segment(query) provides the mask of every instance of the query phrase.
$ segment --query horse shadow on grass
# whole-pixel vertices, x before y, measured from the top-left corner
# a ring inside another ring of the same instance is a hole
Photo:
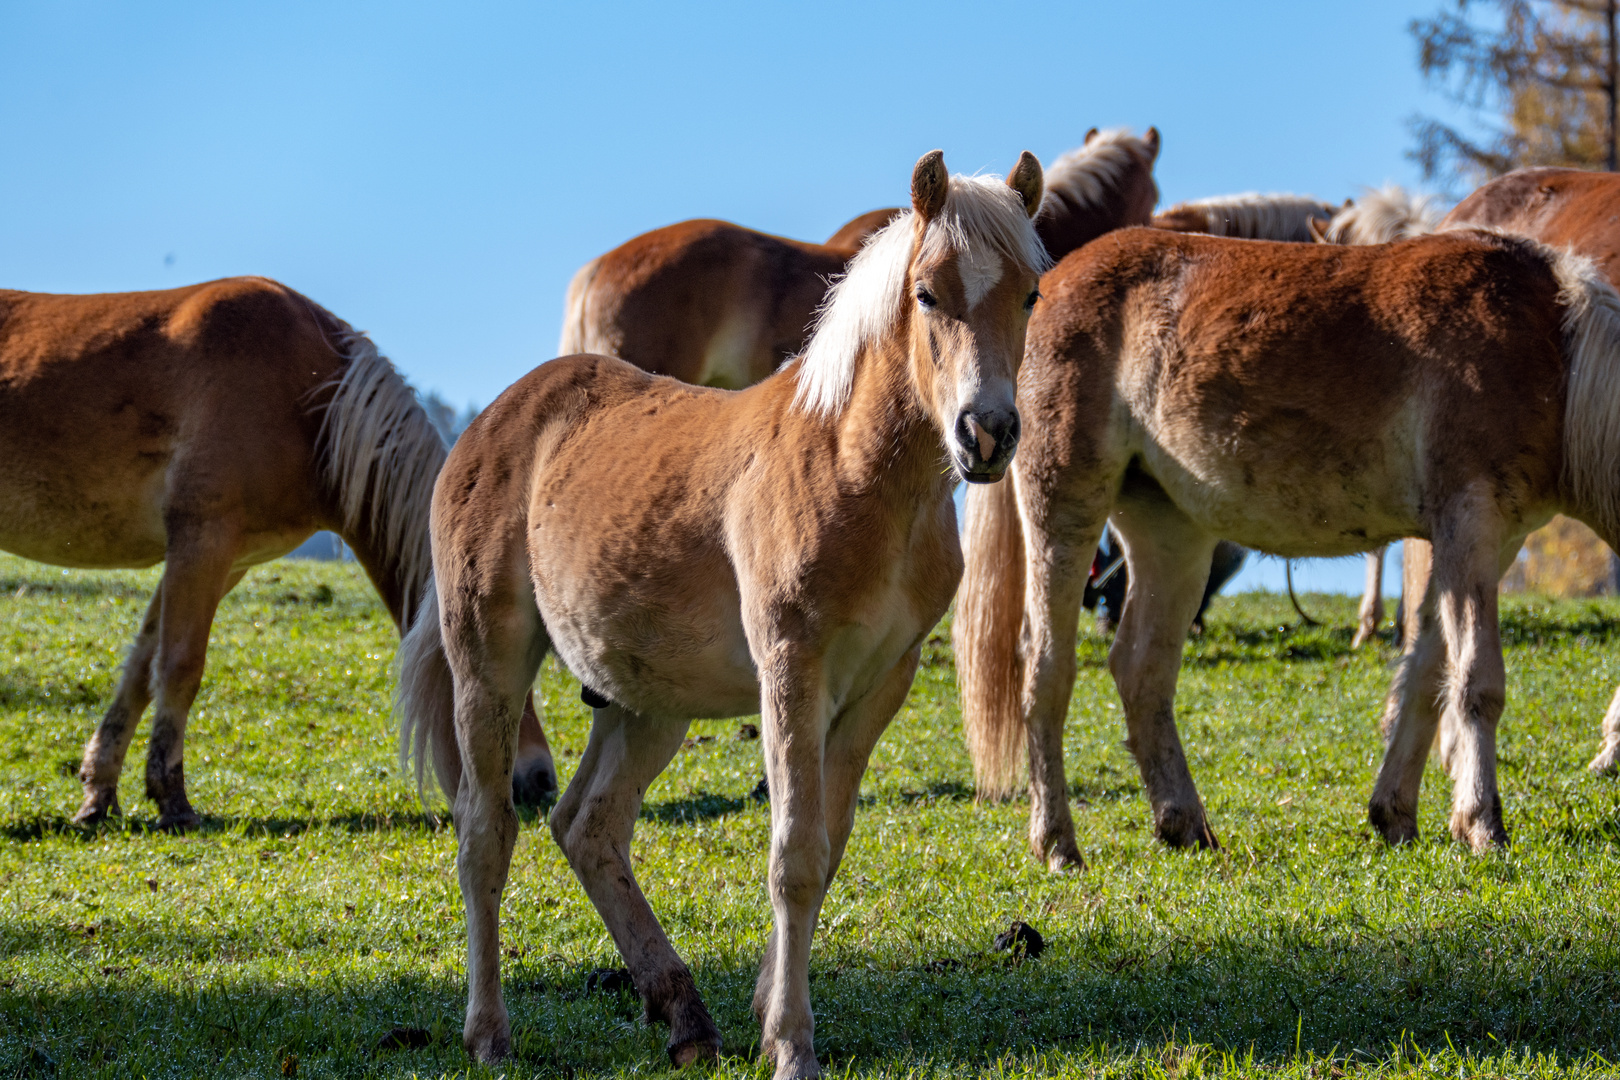
[[[450,828],[449,816],[422,810],[393,812],[357,812],[309,816],[283,815],[203,815],[200,824],[186,831],[186,835],[205,837],[287,838],[324,830],[361,834],[403,831],[429,833]],[[159,827],[155,818],[142,816],[115,817],[92,825],[78,825],[65,815],[39,814],[13,819],[0,825],[0,835],[12,841],[26,843],[49,837],[77,838],[94,843],[109,835],[148,836],[172,835]]]
[[[1539,922],[1496,921],[1314,939],[1285,919],[1197,940],[1176,938],[1172,929],[1132,936],[1107,927],[1067,940],[1054,935],[1041,958],[1015,962],[984,943],[945,957],[922,955],[909,945],[821,946],[811,968],[819,1054],[837,1072],[972,1071],[1003,1060],[1059,1053],[1102,1062],[1204,1047],[1275,1068],[1311,1055],[1366,1061],[1388,1060],[1396,1043],[1409,1055],[1480,1059],[1505,1054],[1553,1055],[1567,1063],[1620,1057],[1614,1002],[1620,999],[1620,944],[1594,933],[1553,941]],[[312,1073],[435,1074],[467,1068],[458,1036],[466,986],[429,954],[401,958],[424,973],[355,978],[305,973],[295,965],[262,978],[193,971],[172,980],[141,956],[173,949],[143,931],[125,953],[116,939],[99,942],[92,970],[63,988],[45,984],[25,965],[0,982],[0,1076],[28,1068],[34,1051],[83,1075],[211,1074],[222,1060],[273,1075],[293,1055]],[[638,1023],[638,1001],[592,973],[596,963],[569,962],[516,939],[504,965],[518,1074],[571,1076],[662,1068],[664,1028]],[[756,959],[727,942],[722,953],[692,956],[694,975],[722,1031],[726,1055],[757,1058],[758,1029],[750,1010]],[[0,936],[0,955],[19,960],[59,936],[42,932],[34,942],[13,923]],[[208,957],[209,940],[177,943]]]

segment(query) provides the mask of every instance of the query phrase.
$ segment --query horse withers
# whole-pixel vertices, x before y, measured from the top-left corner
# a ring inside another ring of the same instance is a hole
[[[1125,545],[1132,582],[1109,659],[1160,839],[1175,846],[1216,844],[1177,735],[1173,704],[1182,648],[1217,536],[1287,557],[1345,555],[1414,535],[1434,543],[1435,575],[1419,641],[1395,680],[1400,735],[1389,742],[1368,813],[1388,841],[1414,838],[1419,780],[1442,713],[1454,730],[1452,835],[1479,850],[1507,840],[1495,772],[1495,733],[1507,692],[1496,614],[1496,580],[1524,536],[1560,510],[1589,523],[1613,544],[1620,528],[1620,297],[1589,261],[1520,238],[1458,231],[1373,247],[1273,244],[1128,229],[1087,246],[1047,274],[1018,388],[1026,433],[1008,485],[971,490],[965,590],[982,596],[967,627],[958,615],[965,721],[989,748],[1028,745],[1032,774],[1031,846],[1054,867],[1079,863],[1062,764],[1062,728],[1074,682],[1077,614],[1092,552],[1109,514]],[[1018,762],[1006,752],[980,767],[1009,772]]]
[[[985,483],[1003,475],[1020,435],[1014,385],[1045,254],[1030,219],[1042,201],[1041,166],[1025,153],[1006,184],[988,177],[949,177],[939,151],[920,159],[912,176],[912,208],[871,239],[833,290],[803,357],[747,391],[726,392],[655,377],[614,358],[575,355],[546,363],[509,388],[469,428],[454,448],[435,489],[432,520],[435,590],[402,649],[401,735],[452,800],[469,941],[466,1046],[481,1061],[507,1056],[511,1037],[499,979],[498,909],[519,825],[508,793],[522,700],[544,655],[553,648],[600,702],[577,773],[550,818],[550,829],[610,931],[650,1017],[670,1024],[669,1055],[678,1064],[716,1057],[721,1038],[684,963],[672,948],[635,879],[628,846],[645,789],[677,752],[692,718],[759,714],[772,801],[768,890],[774,921],[753,997],[765,1053],[781,1078],[817,1075],[807,964],[817,915],[852,826],[859,782],[873,746],[908,694],[924,640],[954,596],[962,565],[952,493],[958,477]]]
[[[290,552],[317,529],[333,529],[351,546],[401,631],[409,624],[430,570],[427,517],[431,486],[446,450],[412,391],[366,337],[298,293],[263,278],[234,278],[158,292],[62,296],[0,290],[0,549],[56,566],[135,569],[165,562],[164,573],[140,625],[112,703],[86,748],[80,773],[85,798],[74,820],[89,824],[119,810],[118,783],[128,745],[147,706],[156,703],[145,780],[163,828],[187,828],[198,820],[185,791],[183,743],[189,709],[200,685],[215,607],[249,567]],[[555,788],[549,751],[533,718],[525,726],[525,763],[519,778]]]

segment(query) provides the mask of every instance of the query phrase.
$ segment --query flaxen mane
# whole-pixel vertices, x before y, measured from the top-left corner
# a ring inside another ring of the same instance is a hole
[[[835,415],[844,407],[854,381],[856,360],[863,347],[887,331],[901,310],[912,253],[915,214],[908,209],[873,236],[850,263],[848,272],[833,285],[818,311],[813,335],[797,362],[795,405],[817,414]],[[936,259],[950,252],[984,247],[1040,273],[1052,264],[1015,191],[997,176],[952,176],[944,210],[929,224],[921,242],[921,256]]]
[[[323,452],[325,481],[335,496],[345,532],[358,529],[373,537],[378,554],[398,569],[405,599],[402,626],[411,625],[414,604],[431,576],[431,554],[428,521],[433,485],[448,450],[410,386],[366,335],[344,326],[333,346],[347,361],[324,414],[319,439]]]
[[[1123,128],[1100,131],[1084,145],[1058,157],[1044,173],[1046,192],[1041,211],[1042,216],[1052,211],[1056,195],[1065,196],[1078,207],[1093,208],[1102,206],[1109,195],[1114,193],[1139,159],[1151,162],[1156,154],[1144,141]]]
[[[1372,245],[1434,233],[1444,213],[1432,195],[1414,195],[1397,185],[1389,184],[1380,189],[1365,189],[1361,198],[1333,214],[1324,236],[1325,242],[1352,245]]]
[[[1155,217],[1155,225],[1162,219],[1177,219],[1173,227],[1181,231],[1194,231],[1235,238],[1306,242],[1313,239],[1307,223],[1314,218],[1326,222],[1334,216],[1335,208],[1314,198],[1287,193],[1246,193],[1205,198],[1179,203]]]

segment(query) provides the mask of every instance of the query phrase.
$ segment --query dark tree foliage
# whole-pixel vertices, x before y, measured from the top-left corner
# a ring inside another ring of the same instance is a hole
[[[1426,178],[1471,186],[1520,166],[1539,165],[1616,169],[1616,0],[1458,0],[1432,18],[1414,20],[1408,28],[1418,42],[1420,70],[1455,102],[1483,114],[1487,134],[1478,140],[1436,119],[1419,116],[1410,121],[1418,145],[1408,155],[1420,164]]]

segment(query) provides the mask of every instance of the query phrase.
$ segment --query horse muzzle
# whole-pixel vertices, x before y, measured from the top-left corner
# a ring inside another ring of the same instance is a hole
[[[964,409],[959,415],[953,429],[951,444],[951,457],[956,470],[963,479],[971,483],[990,483],[1001,479],[1012,459],[1021,433],[1019,414],[1015,408],[979,410]]]

